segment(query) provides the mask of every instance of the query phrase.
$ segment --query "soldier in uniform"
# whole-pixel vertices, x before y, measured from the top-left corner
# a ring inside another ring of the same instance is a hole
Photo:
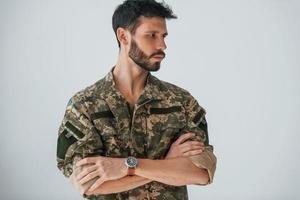
[[[154,71],[158,71],[166,50],[165,37],[167,36],[166,19],[176,18],[171,9],[164,3],[159,3],[154,0],[127,0],[117,7],[113,15],[113,27],[119,46],[119,57],[116,65],[112,67],[107,75],[92,85],[76,93],[70,100],[60,127],[57,144],[57,157],[58,167],[65,176],[69,178],[76,189],[86,198],[98,200],[152,199],[163,200],[184,200],[188,199],[186,184],[206,185],[212,183],[216,166],[216,158],[213,152],[213,146],[209,144],[205,111],[188,91],[173,84],[161,80],[150,73]]]

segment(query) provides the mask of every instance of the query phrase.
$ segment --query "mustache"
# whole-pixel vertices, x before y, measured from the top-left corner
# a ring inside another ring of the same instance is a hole
[[[163,51],[159,51],[157,52],[156,52],[150,55],[149,58],[153,57],[157,55],[165,57],[166,55]]]

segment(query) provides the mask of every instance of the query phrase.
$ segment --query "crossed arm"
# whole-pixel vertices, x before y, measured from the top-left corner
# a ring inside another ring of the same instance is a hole
[[[153,180],[142,177],[136,175],[132,176],[126,176],[117,180],[112,180],[106,181],[100,185],[100,186],[93,190],[89,190],[85,192],[86,195],[99,194],[109,194],[122,192],[130,190],[146,184],[152,182],[152,181]]]
[[[208,174],[206,169],[201,169],[192,163],[188,156],[201,154],[204,149],[203,143],[192,141],[186,141],[195,135],[192,133],[186,133],[177,139],[172,145],[165,159],[161,160],[139,159],[139,164],[135,172],[136,176],[127,176],[127,170],[124,164],[125,158],[93,157],[86,158],[77,162],[76,166],[81,166],[82,168],[81,172],[77,175],[75,184],[81,185],[97,177],[99,177],[88,190],[84,192],[86,195],[97,194],[106,194],[122,192],[139,187],[152,181],[156,181],[170,185],[180,186],[190,184],[206,184],[209,179]]]
[[[179,186],[183,185],[192,184],[206,184],[209,178],[206,170],[197,167],[187,158],[180,157],[166,160],[151,160],[143,159],[139,160],[139,166],[136,170],[136,176],[126,176],[126,173],[121,173],[123,174],[123,178],[112,180],[105,181],[105,178],[103,178],[103,182],[97,182],[99,186],[95,186],[86,192],[84,193],[88,195],[95,194],[107,194],[121,192],[136,188],[152,181],[156,181],[171,185]],[[101,178],[97,179],[101,181]],[[106,178],[109,179],[109,177]]]

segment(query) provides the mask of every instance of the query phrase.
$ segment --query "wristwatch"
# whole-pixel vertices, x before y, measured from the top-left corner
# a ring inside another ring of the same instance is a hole
[[[131,176],[135,174],[135,170],[138,164],[138,162],[137,158],[133,157],[134,156],[130,156],[125,160],[125,164],[127,167],[127,175]]]

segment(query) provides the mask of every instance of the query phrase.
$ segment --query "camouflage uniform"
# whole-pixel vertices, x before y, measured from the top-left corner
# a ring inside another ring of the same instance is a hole
[[[201,155],[191,156],[189,157],[196,166],[207,169],[210,179],[209,183],[212,182],[216,166],[216,158],[213,153],[213,146],[209,145],[207,129],[207,124],[205,118],[205,111],[187,91],[179,87],[161,80],[149,73],[146,79],[145,87],[132,112],[129,105],[116,87],[112,73],[113,67],[108,74],[101,80],[74,95],[68,104],[63,121],[59,129],[59,134],[57,146],[57,155],[58,167],[67,178],[72,174],[74,162],[85,157],[97,155],[120,158],[125,158],[131,155],[138,158],[159,159],[164,159],[172,143],[182,134],[186,132],[196,132],[194,139],[205,143],[205,150]],[[182,200],[188,199],[187,190],[187,186],[173,186],[154,181],[137,188],[121,193],[105,195],[89,196],[89,199],[105,200],[120,199],[155,199],[160,200],[164,199],[171,200],[175,199]]]

